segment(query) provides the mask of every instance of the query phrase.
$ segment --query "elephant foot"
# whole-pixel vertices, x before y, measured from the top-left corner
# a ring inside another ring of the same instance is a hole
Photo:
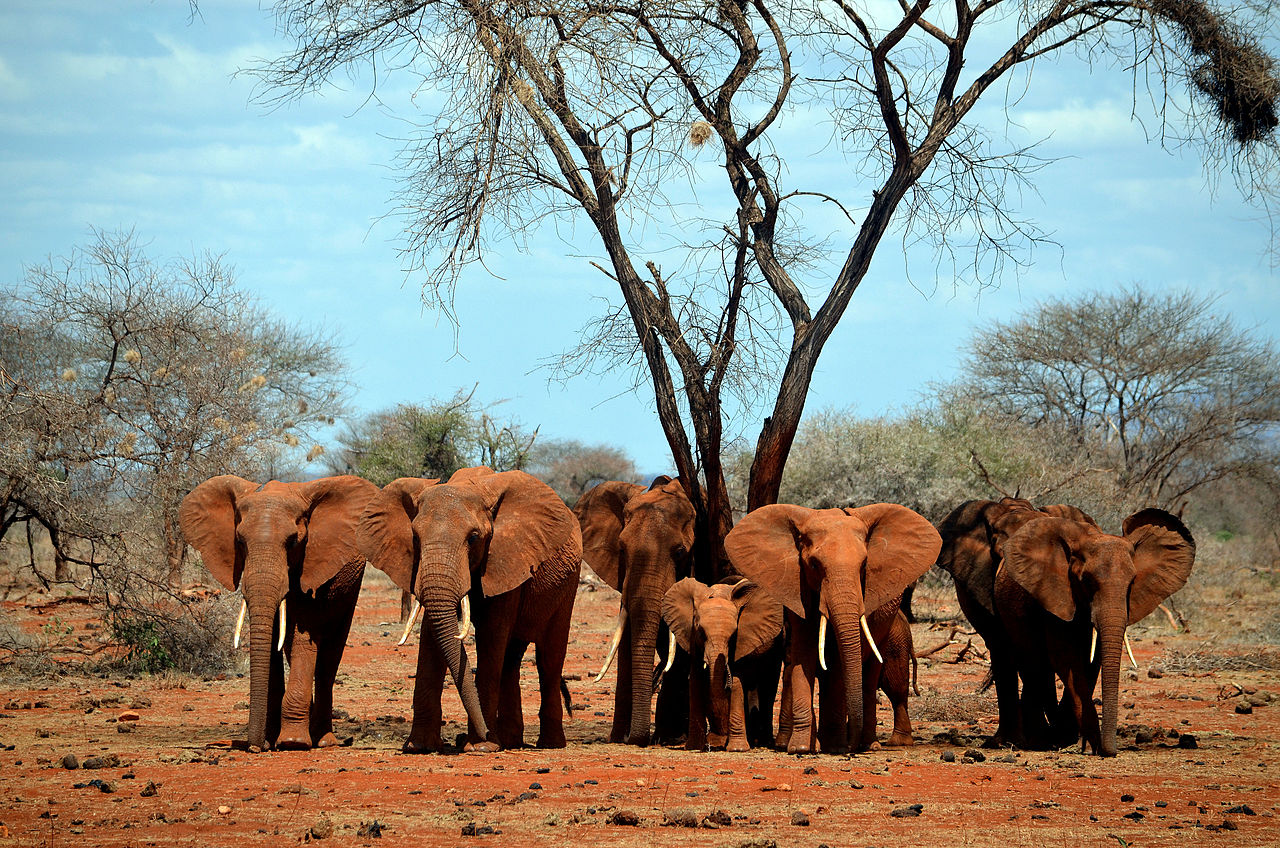
[[[402,747],[402,753],[409,754],[437,753],[442,751],[444,747],[442,739],[438,731],[433,733],[425,731],[419,732],[412,732]]]
[[[642,747],[647,747],[650,742],[650,738],[648,734],[630,734],[626,740],[626,744]]]
[[[325,748],[339,746],[341,742],[332,731],[326,733],[315,743],[315,747],[320,748]]]
[[[277,742],[275,746],[275,750],[286,751],[297,751],[310,750],[312,746],[308,738],[286,737],[282,736]]]
[[[894,731],[888,740],[884,743],[886,747],[905,747],[914,745],[914,739],[912,734],[898,731]]]
[[[806,754],[811,753],[811,746],[794,738],[787,744],[787,752],[790,754]]]
[[[730,738],[727,743],[725,750],[729,752],[742,752],[749,751],[751,746],[746,738]]]
[[[463,747],[463,753],[493,753],[501,750],[501,746],[497,743],[486,740],[485,741],[467,742]]]
[[[540,733],[536,745],[539,748],[552,749],[560,749],[566,747],[566,739],[562,729],[558,731],[550,731],[546,733]]]
[[[706,746],[709,750],[724,750],[727,743],[727,736],[716,733],[710,733],[707,735]]]

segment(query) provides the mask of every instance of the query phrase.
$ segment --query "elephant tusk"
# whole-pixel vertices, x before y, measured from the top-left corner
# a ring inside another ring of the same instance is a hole
[[[286,599],[282,599],[278,610],[279,624],[279,635],[276,650],[282,650],[284,644],[286,631]]]
[[[464,594],[461,601],[461,613],[458,633],[456,638],[459,640],[465,639],[471,627],[471,622],[469,596]]]
[[[665,665],[663,669],[663,674],[667,673],[673,665],[676,651],[676,638],[673,631],[669,631],[669,639],[668,654]]]
[[[825,648],[828,620],[826,616],[822,615],[820,619],[818,639],[818,659],[820,667],[823,671],[828,671],[825,659]]]
[[[1091,640],[1089,656],[1089,661],[1091,665],[1094,661],[1096,653],[1097,637],[1097,633],[1096,628],[1091,628]]]
[[[235,627],[233,639],[233,649],[238,649],[241,637],[243,625],[247,611],[247,601],[242,600],[242,603]]]
[[[620,609],[618,616],[616,629],[613,635],[610,648],[605,661],[604,665],[600,671],[593,679],[593,683],[599,683],[612,665],[620,644],[622,638],[626,620],[626,616],[625,609]]]
[[[1139,667],[1133,654],[1130,641],[1127,632],[1126,633],[1124,639],[1124,644],[1130,660],[1136,671]]]
[[[872,652],[879,663],[883,664],[884,660],[879,651],[870,631],[866,616],[862,615],[860,618],[860,622],[863,633],[868,642]]]
[[[397,643],[397,646],[404,645],[408,638],[423,609],[416,596],[412,600],[412,609],[401,638]]]

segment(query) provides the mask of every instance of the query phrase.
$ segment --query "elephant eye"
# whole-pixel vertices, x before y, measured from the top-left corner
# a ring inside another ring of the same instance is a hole
[[[469,543],[473,543],[477,542],[480,538],[481,533],[477,530],[473,529],[468,533],[467,540]]]

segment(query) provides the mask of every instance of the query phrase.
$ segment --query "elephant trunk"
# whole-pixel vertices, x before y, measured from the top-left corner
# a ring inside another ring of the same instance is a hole
[[[727,652],[708,651],[705,655],[709,668],[709,681],[708,698],[710,703],[709,718],[712,733],[722,737],[730,735],[730,700],[729,689],[731,680]]]
[[[1125,629],[1125,621],[1122,616],[1113,621],[1109,616],[1107,620],[1098,622],[1102,710],[1100,736],[1097,753],[1109,757],[1116,756],[1116,736],[1120,669],[1122,660]]]
[[[471,725],[481,739],[488,739],[488,729],[483,715],[478,692],[462,640],[459,636],[460,615],[459,611],[461,596],[456,596],[452,593],[427,590],[420,596],[425,618],[424,631],[429,626],[434,641],[448,667]]]
[[[844,681],[847,715],[848,743],[850,750],[860,749],[864,731],[864,716],[862,662],[863,645],[861,627],[862,608],[848,609],[832,604],[830,619],[836,635],[839,660]]]
[[[640,605],[635,611],[629,610],[627,627],[630,631],[631,668],[632,682],[632,701],[631,724],[627,743],[642,746],[648,745],[650,738],[650,721],[654,679],[654,659],[660,626],[660,616],[656,609],[650,609],[645,605]]]
[[[250,685],[248,743],[250,749],[266,750],[268,714],[271,709],[271,686],[273,655],[284,633],[278,631],[280,605],[287,594],[287,585],[274,578],[275,572],[286,573],[284,563],[264,567],[251,562],[246,565],[246,573],[272,574],[268,579],[254,579],[248,576],[242,581],[242,590],[248,609],[250,644]]]

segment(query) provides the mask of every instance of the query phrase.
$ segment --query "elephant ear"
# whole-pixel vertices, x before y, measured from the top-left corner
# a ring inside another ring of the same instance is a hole
[[[929,521],[909,508],[897,504],[879,503],[856,508],[845,508],[845,513],[856,517],[867,525],[865,582],[863,588],[864,608],[868,614],[899,597],[909,584],[924,574],[937,561],[942,545],[941,537]]]
[[[1045,516],[1028,522],[1010,536],[1006,544],[1002,567],[1008,575],[1037,600],[1046,610],[1064,621],[1071,621],[1076,616],[1076,606],[1070,578],[1070,564],[1073,554],[1077,551],[1086,526],[1068,519]]]
[[[745,516],[725,537],[724,546],[735,571],[749,578],[785,607],[800,617],[805,617],[801,588],[801,568],[799,548],[799,528],[815,511],[805,507],[786,504],[775,504],[760,507]]]
[[[347,564],[364,560],[358,542],[358,530],[361,518],[366,508],[379,491],[374,484],[353,475],[340,475],[297,484],[295,489],[308,505],[308,517],[305,552],[299,583],[302,591],[313,593],[330,580]]]
[[[522,471],[505,471],[478,478],[471,483],[481,492],[493,518],[493,530],[481,579],[481,587],[486,597],[502,594],[520,586],[542,567],[571,567],[576,570],[582,560],[581,532],[573,514],[549,485]]]
[[[693,638],[694,616],[697,604],[710,594],[710,588],[691,576],[678,581],[669,588],[662,598],[661,614],[680,647],[687,652],[691,650]]]
[[[656,476],[650,484],[649,489],[651,491],[662,488],[673,481],[674,478],[664,474]]]
[[[1133,559],[1136,575],[1130,591],[1128,624],[1134,624],[1153,611],[1158,604],[1186,583],[1193,566],[1196,546],[1191,533],[1177,517],[1163,510],[1149,507],[1128,517],[1123,524],[1123,536],[1134,545]]]
[[[204,566],[219,582],[230,590],[238,588],[244,565],[243,556],[236,543],[237,498],[254,490],[258,485],[234,475],[220,475],[203,482],[184,497],[179,507],[179,523],[186,541],[200,553]]]
[[[362,555],[374,566],[388,575],[400,590],[411,592],[415,565],[412,521],[418,510],[418,498],[425,489],[438,483],[436,478],[398,478],[384,487],[369,500],[359,521],[357,536],[357,546]]]
[[[621,590],[622,580],[619,564],[619,539],[624,523],[624,509],[629,499],[646,490],[644,486],[618,481],[608,481],[598,484],[580,497],[573,511],[581,527],[584,561],[599,577],[616,590]]]
[[[1081,509],[1072,505],[1061,504],[1043,506],[1040,511],[1051,516],[1073,520],[1078,522],[1096,527],[1098,526],[1095,520]]]
[[[738,603],[740,610],[738,621],[734,659],[741,660],[768,650],[783,630],[783,605],[750,580],[743,580],[734,587],[732,597]]]

